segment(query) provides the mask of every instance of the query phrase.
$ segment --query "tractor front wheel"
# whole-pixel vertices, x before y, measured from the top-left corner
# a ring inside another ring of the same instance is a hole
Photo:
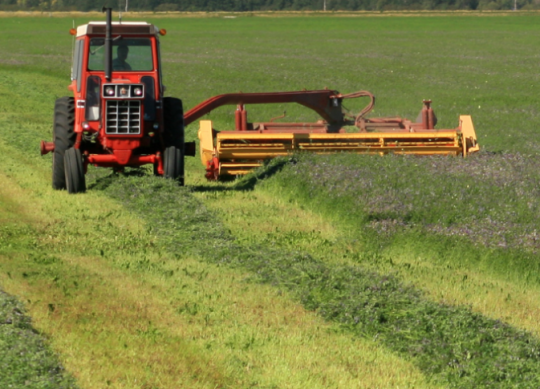
[[[53,128],[53,139],[55,147],[53,152],[52,173],[52,187],[57,190],[66,189],[65,171],[64,164],[64,155],[67,149],[74,145],[76,136],[74,132],[75,106],[73,97],[61,97],[55,101]]]
[[[185,152],[184,129],[184,120],[183,105],[181,99],[170,97],[163,98],[164,120],[164,141],[165,145],[164,160],[164,176],[178,181],[179,185],[184,186],[184,162]]]
[[[164,137],[165,147],[174,146],[183,150],[184,148],[184,120],[183,105],[180,99],[172,97],[166,97],[163,99],[164,119]]]
[[[85,179],[82,156],[80,150],[72,147],[65,151],[64,159],[65,171],[65,180],[68,193],[73,194],[87,191],[86,190],[86,186]]]
[[[170,146],[165,149],[164,156],[164,177],[170,179],[177,180],[180,186],[184,186],[184,157],[181,149],[174,146]]]

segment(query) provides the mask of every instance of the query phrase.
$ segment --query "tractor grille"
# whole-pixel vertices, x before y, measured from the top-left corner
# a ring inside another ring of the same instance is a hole
[[[141,102],[132,100],[107,100],[106,117],[106,134],[139,134],[141,130]]]

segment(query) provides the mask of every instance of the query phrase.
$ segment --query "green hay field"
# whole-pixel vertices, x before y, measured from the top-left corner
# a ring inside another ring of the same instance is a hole
[[[274,161],[253,174],[230,183],[207,183],[198,157],[188,159],[185,189],[152,177],[143,169],[119,176],[101,168],[88,171],[89,193],[71,196],[50,189],[51,156],[39,157],[39,140],[50,140],[54,99],[68,94],[72,44],[69,28],[89,21],[84,17],[4,17],[0,31],[0,288],[20,302],[0,293],[0,350],[22,350],[22,354],[1,352],[1,387],[160,388],[537,388],[540,384],[540,239],[540,153],[538,101],[539,15],[521,13],[482,17],[457,15],[392,17],[324,17],[320,15],[276,17],[144,18],[169,31],[162,41],[164,81],[168,95],[182,98],[185,110],[213,95],[235,91],[252,92],[329,88],[345,93],[368,89],[378,97],[373,115],[416,117],[423,99],[431,99],[441,128],[457,127],[459,114],[472,114],[482,152],[471,159],[375,157],[344,155],[318,157],[301,155]],[[248,106],[250,120],[266,120],[284,113],[292,120],[316,120],[314,114],[294,105]],[[235,107],[223,107],[208,115],[217,130],[232,129]],[[357,113],[366,102],[353,100],[347,107]],[[188,140],[196,139],[197,123],[187,129]]]

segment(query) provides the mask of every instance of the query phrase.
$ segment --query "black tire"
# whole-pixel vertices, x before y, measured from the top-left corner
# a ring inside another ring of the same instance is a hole
[[[164,174],[166,178],[176,179],[182,187],[184,184],[184,163],[185,151],[184,128],[184,118],[182,100],[172,97],[166,97],[163,99],[164,119],[164,141],[165,145],[164,160]],[[175,150],[173,151],[173,146]]]
[[[73,194],[87,191],[86,190],[86,187],[84,170],[83,165],[82,155],[79,149],[76,149],[72,147],[65,151],[64,157],[65,175],[65,180],[68,193]]]
[[[178,148],[174,146],[170,146],[165,149],[164,156],[164,178],[170,179],[177,180],[180,186],[184,186],[184,160],[182,151]]]
[[[166,97],[163,99],[164,121],[164,139],[165,147],[174,146],[183,151],[184,149],[184,118],[182,101],[180,99],[171,97]]]
[[[52,171],[52,183],[53,189],[59,190],[66,189],[65,171],[64,164],[64,157],[66,150],[74,146],[76,138],[74,131],[75,109],[74,102],[74,98],[70,97],[61,97],[55,101],[53,124],[53,140],[55,147],[53,154]]]

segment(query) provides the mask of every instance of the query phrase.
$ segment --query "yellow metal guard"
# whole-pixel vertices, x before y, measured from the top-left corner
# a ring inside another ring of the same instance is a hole
[[[259,166],[267,159],[288,155],[296,151],[306,151],[321,154],[340,152],[347,152],[384,155],[390,153],[398,154],[466,156],[470,153],[478,151],[479,147],[471,117],[463,114],[460,118],[460,127],[450,130],[392,130],[384,132],[336,133],[263,133],[256,131],[223,131],[218,133],[213,130],[211,121],[206,120],[200,121],[199,131],[201,162],[206,167],[213,164],[216,171],[213,176],[225,175],[242,175]]]

